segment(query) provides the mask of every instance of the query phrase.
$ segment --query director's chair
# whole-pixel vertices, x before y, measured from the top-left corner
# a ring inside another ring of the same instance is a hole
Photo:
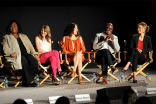
[[[146,59],[148,60],[141,65],[138,65],[137,68],[136,75],[140,74],[144,76],[145,78],[146,76],[147,75],[143,72],[142,72],[149,64],[153,62],[153,51],[150,51],[149,54],[149,59]],[[133,71],[132,73],[128,75],[125,79],[127,81],[129,81],[132,77],[133,79]],[[125,47],[124,52],[124,58],[126,61],[127,57],[127,54],[126,47]],[[125,39],[124,42],[125,45],[126,46],[127,43]],[[152,82],[153,82],[151,78],[149,76],[149,80]],[[131,65],[132,67],[132,64]]]
[[[7,69],[10,73],[11,74],[7,77],[8,81],[13,75],[17,80],[17,81],[14,87],[16,88],[22,81],[22,75],[20,71],[22,69],[15,69],[15,71],[12,67],[12,65],[13,61],[12,62],[13,59],[12,57],[12,60],[6,60],[5,57],[11,57],[6,55],[1,55],[0,57],[0,61],[1,67],[3,67]],[[2,86],[4,84],[4,80],[0,85]],[[19,76],[20,74],[21,78]]]
[[[39,84],[40,85],[48,79],[50,79],[52,81],[53,78],[51,77],[53,73],[52,74],[51,65],[50,63],[39,63],[39,69],[41,73],[38,74],[39,78],[41,75],[44,75],[44,77]],[[54,47],[53,45],[53,41],[51,41],[52,51]],[[60,79],[56,77],[56,78],[60,83]],[[36,49],[36,48],[34,45],[35,49]],[[35,76],[35,78],[36,78],[36,77]]]
[[[99,64],[95,62],[96,56],[96,51],[95,51],[91,48],[91,59],[94,64],[102,70],[102,66]],[[115,54],[115,61],[112,62],[114,63],[113,66],[114,67],[119,63],[121,62],[120,55],[121,52],[120,51],[116,51]],[[120,82],[120,81],[116,76],[111,73],[111,68],[108,68],[107,74],[116,80]],[[100,71],[96,76],[96,77],[100,77],[95,81],[97,82],[102,78],[101,73],[102,75],[102,71]],[[93,41],[91,41],[91,47],[93,46]],[[94,78],[90,79],[93,80],[93,79]]]
[[[72,67],[71,62],[69,63],[67,59],[67,55],[69,54],[66,53],[61,51],[61,45],[59,41],[58,40],[59,50],[61,64],[65,65],[69,71],[68,75],[71,75],[73,69],[73,65]],[[86,51],[84,52],[83,53],[83,54],[86,53],[88,54],[88,59],[85,59],[84,62],[81,62],[85,65],[82,66],[81,72],[83,71],[86,66],[90,63],[91,63],[90,54],[92,52],[88,52]],[[76,72],[76,75],[73,77],[67,82],[68,84],[78,76]],[[81,75],[83,78],[90,82],[91,82],[90,79],[88,79],[85,75],[81,73]],[[63,54],[65,56],[63,60]]]
[[[3,68],[4,64],[3,65],[1,58],[4,56],[0,56],[0,66],[1,64],[0,69]],[[4,82],[5,81],[1,82],[0,87],[3,88],[5,88],[3,86]]]

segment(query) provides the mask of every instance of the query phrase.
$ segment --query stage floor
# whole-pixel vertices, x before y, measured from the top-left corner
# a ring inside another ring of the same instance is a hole
[[[154,103],[152,104],[156,104],[156,94],[148,95],[146,93],[146,88],[155,88],[156,86],[156,72],[155,70],[150,68],[146,68],[143,72],[146,73],[148,72],[150,77],[152,78],[153,82],[146,83],[145,79],[146,78],[141,75],[137,75],[138,81],[138,83],[132,83],[132,80],[128,81],[130,82],[125,82],[121,83],[115,80],[111,77],[109,76],[107,77],[108,83],[107,85],[100,84],[102,80],[99,81],[99,83],[90,83],[85,80],[84,81],[84,85],[82,85],[78,84],[78,79],[76,78],[69,84],[62,84],[57,86],[52,84],[51,80],[47,79],[43,84],[38,87],[32,88],[34,87],[22,87],[20,83],[19,86],[15,88],[12,86],[16,83],[14,83],[14,78],[11,78],[11,81],[9,81],[9,88],[5,89],[4,88],[0,88],[0,104],[12,104],[15,100],[19,98],[24,99],[31,99],[33,100],[33,104],[49,104],[49,97],[56,96],[65,96],[69,98],[71,104],[76,104],[80,103],[89,104],[94,104],[96,99],[97,92],[96,91],[100,89],[108,88],[113,87],[127,86],[131,86],[132,89],[137,91],[138,95],[138,97],[146,96],[147,97]],[[94,72],[96,73],[100,72],[100,69],[98,68],[90,68],[88,69],[84,69],[83,74],[87,76],[90,80],[91,79]],[[80,102],[76,102],[75,98],[76,97],[74,96],[80,94],[89,94],[91,99],[90,101]],[[111,104],[122,104],[121,99],[117,100],[110,100]],[[115,76],[120,79],[120,77],[121,67],[118,67],[119,71]],[[130,67],[126,75],[130,74],[131,73],[131,69]],[[1,76],[0,78],[0,82],[2,82],[4,78],[4,76]],[[66,77],[65,80],[66,83],[70,78],[71,77]],[[44,76],[41,76],[41,80]]]

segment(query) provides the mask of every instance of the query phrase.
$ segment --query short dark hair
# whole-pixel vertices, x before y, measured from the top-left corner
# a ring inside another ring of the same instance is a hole
[[[18,33],[22,33],[22,29],[18,22],[15,20],[11,20],[8,25],[6,29],[6,34],[10,34],[11,33],[10,28],[13,22],[15,22],[17,24],[18,28]]]
[[[107,28],[107,26],[109,24],[114,25],[112,23],[107,23],[105,26],[105,32]]]

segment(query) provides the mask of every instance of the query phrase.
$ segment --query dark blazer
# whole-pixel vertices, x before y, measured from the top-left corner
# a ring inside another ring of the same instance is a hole
[[[148,52],[151,51],[152,51],[152,45],[151,38],[149,36],[145,35],[144,38],[143,43],[143,47],[142,52],[146,54],[148,57]],[[130,49],[135,48],[137,48],[138,44],[139,34],[134,34],[132,37],[131,41],[130,39]]]

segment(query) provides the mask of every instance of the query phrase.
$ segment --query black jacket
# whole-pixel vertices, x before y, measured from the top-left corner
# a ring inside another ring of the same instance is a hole
[[[147,52],[152,51],[152,45],[151,38],[149,36],[145,35],[143,41],[143,47],[142,52],[146,54],[147,56],[148,54],[149,53]],[[130,40],[130,49],[137,48],[138,44],[139,34],[135,34],[131,37],[133,38]]]

